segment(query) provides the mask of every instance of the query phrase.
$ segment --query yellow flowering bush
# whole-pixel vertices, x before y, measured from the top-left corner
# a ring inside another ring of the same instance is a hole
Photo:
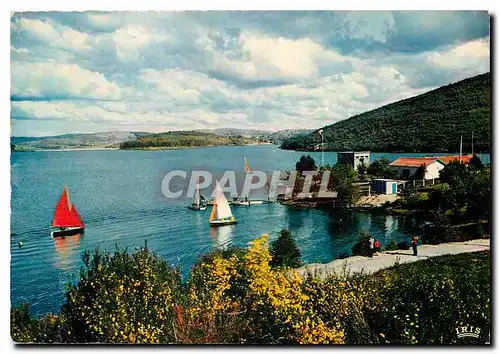
[[[144,247],[131,255],[124,251],[117,250],[113,256],[108,252],[96,251],[91,260],[88,255],[84,256],[85,267],[78,284],[69,286],[66,303],[62,313],[69,323],[66,335],[72,341],[83,342],[138,343],[167,343],[175,341],[174,330],[174,309],[176,298],[181,292],[181,282],[178,272]]]
[[[370,275],[332,276],[324,280],[314,277],[302,278],[293,268],[271,268],[267,234],[251,242],[248,250],[217,251],[203,257],[194,266],[186,282],[182,282],[178,271],[145,247],[130,253],[119,249],[113,254],[97,251],[91,256],[86,252],[79,282],[68,287],[67,300],[60,313],[35,319],[30,314],[28,306],[11,309],[11,336],[15,342],[51,342],[150,343],[173,343],[194,344],[217,343],[282,344],[391,344],[452,343],[457,342],[455,327],[470,325],[480,328],[483,342],[487,339],[491,316],[491,293],[489,256],[486,252],[442,257],[393,267]]]

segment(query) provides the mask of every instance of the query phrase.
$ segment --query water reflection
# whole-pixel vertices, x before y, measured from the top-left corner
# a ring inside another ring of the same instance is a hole
[[[228,247],[231,242],[233,235],[233,233],[234,225],[228,225],[224,226],[212,227],[210,229],[210,233],[216,247],[220,249],[228,249]]]
[[[53,238],[56,251],[58,257],[58,261],[57,265],[62,269],[66,270],[71,268],[72,263],[72,255],[77,253],[81,242],[82,234],[79,233],[71,236],[59,237]]]

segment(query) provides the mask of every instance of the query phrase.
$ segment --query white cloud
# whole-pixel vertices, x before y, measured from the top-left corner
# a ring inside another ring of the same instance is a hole
[[[143,27],[138,25],[128,25],[128,26],[120,28],[114,33],[112,37],[115,45],[118,58],[124,61],[136,61],[142,53],[141,52],[146,45],[153,44],[156,42],[161,42],[170,39],[170,35],[157,33],[149,31]]]
[[[215,52],[213,46],[204,39],[202,42],[206,50],[212,51],[214,69],[227,74],[237,75],[250,80],[297,79],[304,79],[316,77],[321,64],[336,65],[345,68],[346,58],[334,51],[326,49],[319,44],[308,38],[295,40],[272,37],[261,34],[245,33],[239,38],[240,50],[240,57],[235,59],[235,52]]]
[[[58,132],[74,125],[77,129],[158,131],[215,127],[234,127],[273,130],[299,128],[313,128],[334,122],[489,70],[489,39],[448,41],[446,47],[426,47],[415,52],[394,51],[390,49],[398,34],[401,48],[401,36],[409,35],[412,49],[420,27],[437,31],[441,27],[437,13],[428,24],[412,21],[413,13],[404,19],[414,25],[402,26],[397,16],[390,13],[335,13],[335,17],[308,15],[295,27],[291,14],[284,17],[285,22],[277,22],[281,15],[275,13],[269,23],[262,23],[260,17],[251,17],[246,21],[233,23],[230,15],[215,14],[133,13],[94,13],[81,13],[73,25],[67,18],[62,25],[60,15],[45,15],[13,18],[11,24],[12,96],[21,102],[12,102],[12,117],[19,118],[17,126],[48,131],[52,121]],[[369,43],[367,51],[361,43]]]
[[[16,48],[12,46],[10,48],[12,52],[14,52],[18,54],[25,54],[29,53],[28,49],[26,48]]]
[[[121,91],[117,84],[106,79],[103,74],[90,71],[82,68],[75,64],[59,64],[55,62],[34,63],[24,62],[14,62],[11,66],[11,95],[23,98],[46,98],[50,99],[57,98],[76,98],[89,99],[116,100],[121,98]]]
[[[44,21],[36,19],[21,18],[12,23],[12,31],[21,34],[26,34],[31,37],[45,43],[50,46],[76,50],[87,50],[91,48],[92,40],[88,34],[74,30],[70,27],[61,25],[55,25],[48,21]]]
[[[436,65],[444,69],[460,71],[463,70],[476,70],[487,71],[489,67],[490,50],[489,49],[489,41],[482,39],[481,40],[471,41],[448,49],[444,51],[427,53],[427,60],[432,65]]]

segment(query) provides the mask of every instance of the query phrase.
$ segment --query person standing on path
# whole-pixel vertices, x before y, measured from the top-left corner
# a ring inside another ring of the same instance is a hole
[[[413,256],[417,256],[417,250],[418,236],[414,235],[412,238],[412,244],[413,252]]]
[[[374,250],[374,240],[373,236],[370,236],[369,240],[370,248],[370,258],[373,258]]]

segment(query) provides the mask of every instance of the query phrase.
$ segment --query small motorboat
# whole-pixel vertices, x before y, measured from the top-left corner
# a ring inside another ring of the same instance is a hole
[[[58,237],[69,236],[83,233],[85,226],[83,221],[77,210],[75,205],[71,203],[67,186],[65,186],[61,196],[57,204],[53,219],[51,237]]]
[[[231,205],[240,206],[261,205],[267,203],[267,201],[261,200],[246,200],[238,199],[232,201]]]
[[[215,203],[213,204],[212,211],[210,217],[209,222],[211,226],[218,226],[236,224],[237,221],[232,214],[232,212],[228,202],[225,196],[220,187],[218,182],[216,183],[215,198]]]

